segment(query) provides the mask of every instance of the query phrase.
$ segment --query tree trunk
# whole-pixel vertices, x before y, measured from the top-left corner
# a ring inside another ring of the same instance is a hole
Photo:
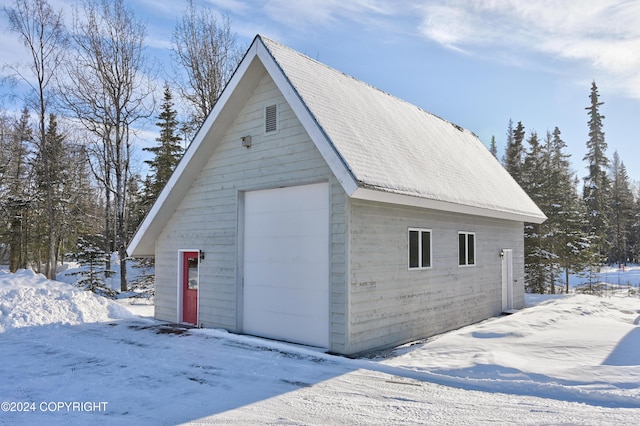
[[[49,228],[48,233],[49,242],[48,247],[47,277],[52,280],[56,280],[57,276],[56,251],[55,215],[51,181],[51,176],[48,177],[49,183],[47,187],[47,211]],[[51,170],[48,166],[47,169]]]
[[[120,282],[121,292],[127,292],[126,255],[126,238],[125,215],[126,185],[126,164],[129,160],[127,153],[124,149],[125,142],[123,133],[119,127],[116,127],[115,131],[116,144],[115,148],[116,160],[114,165],[116,181],[116,247],[118,251],[120,263]]]
[[[112,237],[111,222],[111,192],[108,184],[105,184],[105,221],[104,250],[107,255],[107,259],[105,265],[105,274],[108,274],[111,268]],[[104,179],[108,182],[110,178],[109,174],[110,173],[106,172],[107,176],[108,177]],[[105,278],[109,278],[106,275]]]

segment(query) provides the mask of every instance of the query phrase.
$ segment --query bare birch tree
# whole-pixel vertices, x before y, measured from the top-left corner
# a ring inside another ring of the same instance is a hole
[[[15,0],[13,7],[4,9],[8,17],[11,30],[19,35],[20,39],[30,54],[30,61],[25,72],[17,66],[11,66],[16,76],[28,85],[32,96],[31,100],[38,119],[38,126],[34,141],[38,149],[44,178],[46,214],[48,218],[48,251],[45,267],[45,273],[48,278],[56,279],[56,248],[57,238],[55,232],[55,213],[52,183],[53,176],[52,169],[52,163],[56,160],[51,158],[47,139],[46,120],[49,107],[52,102],[52,84],[56,73],[63,62],[64,48],[66,44],[66,33],[63,21],[62,12],[53,10],[46,0]]]
[[[191,131],[198,129],[212,109],[225,86],[242,58],[244,50],[237,45],[237,35],[231,31],[229,18],[225,16],[219,19],[211,9],[205,8],[198,9],[194,4],[193,0],[188,0],[188,5],[174,29],[172,54],[174,60],[180,68],[181,73],[176,82],[180,94],[193,108],[190,119],[191,125]]]
[[[115,227],[114,244],[119,256],[121,291],[127,291],[126,259],[127,227],[127,194],[131,163],[134,124],[149,117],[153,111],[146,103],[154,89],[146,74],[148,70],[144,47],[146,28],[144,24],[136,19],[132,10],[126,7],[122,0],[88,0],[83,3],[82,11],[75,12],[73,37],[75,54],[73,60],[68,62],[67,71],[69,77],[63,84],[65,103],[86,129],[93,134],[96,142],[93,148],[94,174],[104,187],[107,206],[111,205],[111,196],[114,202],[113,214],[108,209],[106,228],[109,236],[112,225],[110,221],[113,216]]]

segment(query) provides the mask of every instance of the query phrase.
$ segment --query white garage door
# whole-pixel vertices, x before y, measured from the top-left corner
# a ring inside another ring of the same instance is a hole
[[[245,333],[327,348],[329,340],[329,239],[328,183],[247,192],[245,196],[244,287],[243,302],[243,328]]]

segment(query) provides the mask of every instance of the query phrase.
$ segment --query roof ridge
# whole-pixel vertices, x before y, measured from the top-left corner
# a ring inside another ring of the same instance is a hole
[[[277,45],[279,48],[284,49],[313,62],[316,64],[343,76],[349,78],[358,83],[392,98],[400,102],[415,108],[444,122],[448,123],[461,132],[468,132],[477,137],[477,136],[474,132],[423,108],[382,89],[351,75],[324,63],[288,46],[263,35],[257,33],[256,38],[259,38],[270,53],[274,60],[278,63],[277,55],[270,49],[269,44]]]

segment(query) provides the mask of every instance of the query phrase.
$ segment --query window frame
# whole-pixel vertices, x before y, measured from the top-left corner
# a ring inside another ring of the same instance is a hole
[[[458,267],[471,267],[476,266],[477,262],[476,249],[476,232],[460,231],[458,233]],[[462,263],[462,250],[461,243],[462,241],[461,236],[464,236],[464,263]],[[470,238],[472,243],[473,244],[469,244]]]
[[[407,252],[408,256],[407,261],[408,270],[424,270],[432,268],[433,261],[432,257],[433,251],[432,247],[433,241],[433,234],[431,229],[423,228],[409,227],[407,233]],[[418,252],[417,254],[418,266],[412,266],[412,254],[411,233],[413,232],[417,232],[418,238],[417,244]],[[429,236],[429,242],[428,265],[424,266],[423,249],[423,236],[426,232]]]

